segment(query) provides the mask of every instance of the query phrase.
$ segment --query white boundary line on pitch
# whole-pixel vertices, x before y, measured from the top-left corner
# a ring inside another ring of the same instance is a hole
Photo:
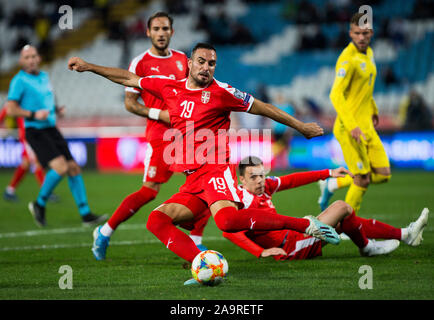
[[[32,230],[20,232],[0,233],[0,239],[6,238],[29,237],[45,235],[62,234],[76,233],[87,232],[92,232],[94,228],[84,227],[79,227],[75,228],[62,228],[42,230],[38,229],[39,230]],[[146,228],[145,224],[129,224],[127,225],[123,225],[119,226],[118,230],[136,230],[141,229],[145,230]]]
[[[85,247],[92,248],[92,243],[88,243],[64,244],[42,245],[28,246],[12,247],[8,247],[0,248],[0,252],[11,251],[39,250],[57,249],[72,248],[78,248]],[[160,243],[159,239],[149,239],[151,240],[146,240],[124,241],[114,241],[110,242],[111,246],[131,245],[146,244],[151,244]],[[221,237],[210,236],[205,238],[208,240],[213,241],[219,241],[224,240],[223,236]]]

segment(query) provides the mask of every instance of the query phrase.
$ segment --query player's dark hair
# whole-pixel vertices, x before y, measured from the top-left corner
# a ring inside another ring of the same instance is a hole
[[[240,161],[238,166],[239,174],[242,176],[244,176],[246,168],[249,167],[261,165],[263,164],[263,162],[259,157],[253,156],[249,156],[245,158],[244,158]]]
[[[198,49],[207,49],[212,50],[216,52],[216,50],[214,46],[208,43],[206,43],[200,42],[196,44],[192,50],[191,55],[192,58],[194,54]]]
[[[353,15],[350,20],[350,25],[352,24],[359,25],[359,23],[360,19],[366,14],[362,13],[359,12],[354,14]]]
[[[156,18],[163,17],[167,18],[168,19],[170,24],[170,28],[172,29],[173,23],[173,19],[168,13],[160,11],[155,13],[151,16],[149,18],[147,22],[147,26],[149,30],[151,27],[152,20]]]

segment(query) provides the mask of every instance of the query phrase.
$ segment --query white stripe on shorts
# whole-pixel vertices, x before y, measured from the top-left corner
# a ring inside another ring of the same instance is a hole
[[[228,167],[224,172],[224,177],[227,184],[234,200],[234,201],[239,202],[241,202],[239,198],[235,187],[234,186],[235,183],[234,182],[231,172],[230,168]]]
[[[303,249],[308,247],[314,244],[316,241],[320,241],[320,239],[312,237],[303,240],[299,240],[296,242],[296,246],[294,250],[290,253],[289,252],[288,256],[292,256]]]
[[[148,141],[145,154],[144,165],[144,173],[143,182],[146,182],[149,168],[150,161],[152,157],[153,151],[153,149],[150,143]]]

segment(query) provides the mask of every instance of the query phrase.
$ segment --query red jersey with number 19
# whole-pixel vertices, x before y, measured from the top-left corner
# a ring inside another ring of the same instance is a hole
[[[172,149],[166,148],[166,154],[165,161],[171,161],[171,171],[188,172],[198,169],[205,164],[220,164],[229,163],[230,152],[227,131],[230,126],[230,111],[247,112],[253,103],[254,99],[251,95],[240,91],[225,83],[220,82],[215,79],[205,88],[195,89],[189,89],[187,85],[187,79],[179,80],[174,80],[167,77],[152,76],[139,79],[139,87],[161,99],[166,103],[170,118],[172,129],[165,132],[165,140],[175,139]]]
[[[171,49],[169,49],[169,56],[160,56],[154,55],[148,50],[133,59],[129,67],[129,71],[141,77],[157,75],[166,76],[173,79],[183,79],[187,77],[188,71],[187,57],[183,52]],[[164,132],[171,127],[162,122],[150,119],[147,119],[146,132],[146,141],[161,140]],[[165,103],[160,99],[136,88],[127,87],[125,90],[129,92],[139,93],[146,107],[160,109],[166,109]]]

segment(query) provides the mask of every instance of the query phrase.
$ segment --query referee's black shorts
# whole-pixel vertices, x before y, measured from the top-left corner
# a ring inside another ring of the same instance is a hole
[[[38,160],[43,167],[47,167],[48,163],[55,158],[62,155],[68,160],[74,160],[71,154],[66,141],[62,135],[56,127],[43,128],[45,129],[27,128],[25,130],[26,138],[36,155]]]

